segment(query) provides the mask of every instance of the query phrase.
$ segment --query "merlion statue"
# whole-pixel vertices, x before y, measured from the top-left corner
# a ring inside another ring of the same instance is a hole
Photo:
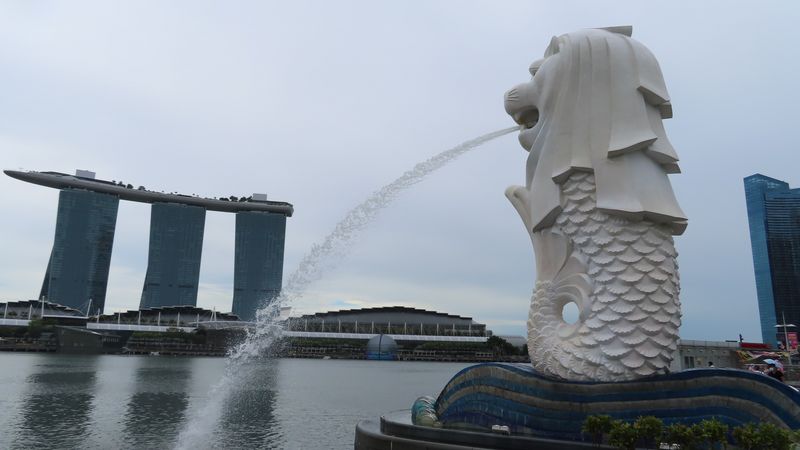
[[[668,140],[661,120],[672,117],[672,109],[659,66],[651,51],[630,37],[631,27],[583,30],[553,38],[543,58],[530,65],[531,80],[506,92],[505,109],[520,126],[519,142],[528,153],[525,187],[511,186],[505,193],[519,213],[532,240],[535,254],[537,276],[528,319],[528,347],[533,367],[542,373],[570,380],[620,381],[666,372],[676,349],[681,321],[678,268],[672,235],[683,233],[688,221],[677,203],[667,175],[679,172],[677,155]],[[572,324],[563,320],[563,307],[571,302],[577,306],[579,318]]]

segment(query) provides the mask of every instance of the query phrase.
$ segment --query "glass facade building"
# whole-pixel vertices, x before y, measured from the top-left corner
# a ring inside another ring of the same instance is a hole
[[[282,281],[286,220],[286,215],[264,212],[249,211],[236,213],[234,288],[232,312],[244,320],[251,321],[255,319],[256,312],[260,306],[274,299],[280,293]]]
[[[744,178],[749,225],[763,342],[776,346],[778,341],[783,341],[783,329],[775,327],[785,318],[786,323],[800,324],[800,189],[791,189],[788,183],[758,174]]]
[[[196,306],[206,211],[205,208],[174,203],[153,203],[151,210],[151,217],[148,265],[139,308],[171,306]]]
[[[54,242],[40,294],[40,298],[90,314],[102,312],[104,307],[119,201],[118,196],[75,189],[64,189],[60,191]]]

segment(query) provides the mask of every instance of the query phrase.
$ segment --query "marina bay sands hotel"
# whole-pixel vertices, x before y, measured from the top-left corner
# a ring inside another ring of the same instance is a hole
[[[54,242],[39,298],[86,312],[87,316],[103,313],[119,200],[152,203],[151,211],[148,263],[139,309],[164,306],[196,306],[206,210],[236,213],[234,277],[232,312],[244,320],[254,320],[256,311],[260,305],[275,298],[281,289],[282,281],[286,219],[293,214],[293,206],[285,202],[268,201],[265,194],[255,194],[247,198],[212,199],[180,194],[165,194],[110,181],[95,179],[94,172],[78,170],[74,176],[56,172],[15,171],[5,170],[6,175],[27,182],[60,189]]]

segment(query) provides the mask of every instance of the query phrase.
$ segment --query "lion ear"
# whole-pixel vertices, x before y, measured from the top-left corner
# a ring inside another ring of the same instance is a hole
[[[559,38],[555,36],[554,35],[551,39],[550,43],[545,52],[545,58],[549,57],[558,53],[560,49],[560,45]]]
[[[631,38],[633,27],[629,25],[625,26],[621,26],[603,27],[597,29],[599,29],[608,31],[614,33],[621,34]]]

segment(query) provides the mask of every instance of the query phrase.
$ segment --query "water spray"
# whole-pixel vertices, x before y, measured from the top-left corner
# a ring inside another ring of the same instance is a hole
[[[308,285],[322,277],[323,268],[332,268],[332,257],[343,257],[351,246],[349,245],[376,216],[378,212],[392,203],[401,192],[420,182],[427,176],[467,152],[491,140],[518,130],[515,126],[486,134],[453,147],[417,164],[390,183],[376,191],[348,212],[322,241],[313,245],[287,280],[279,296],[259,309],[256,314],[256,327],[248,333],[246,339],[231,350],[223,376],[210,391],[208,402],[194,413],[178,438],[177,448],[182,449],[194,448],[208,444],[204,438],[218,421],[224,402],[230,398],[231,389],[235,389],[237,374],[244,364],[267,353],[281,336],[282,326],[279,321],[281,307],[289,305],[302,296]]]

